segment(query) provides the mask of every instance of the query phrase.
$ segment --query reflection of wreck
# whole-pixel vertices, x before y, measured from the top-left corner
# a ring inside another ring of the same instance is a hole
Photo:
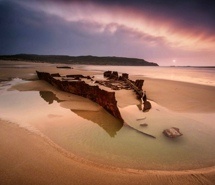
[[[70,110],[79,116],[85,119],[92,121],[92,122],[97,124],[102,128],[108,133],[110,137],[114,137],[118,131],[122,128],[123,124],[119,119],[117,119],[109,114],[108,114],[103,110],[97,111],[93,111],[75,110]]]
[[[122,128],[123,124],[119,119],[117,119],[109,114],[108,114],[102,109],[98,111],[79,110],[77,110],[71,109],[72,112],[85,119],[92,121],[92,122],[97,124],[102,128],[112,137],[114,137],[118,131]],[[51,104],[55,101],[59,103],[64,101],[65,100],[60,100],[53,92],[49,91],[40,91],[40,95],[47,103]]]
[[[136,93],[138,98],[140,99],[144,97],[145,97],[143,92],[142,90],[143,80],[139,80],[133,81],[128,79],[128,74],[124,73],[123,72],[122,76],[118,76],[118,72],[116,72],[106,71],[103,76],[108,78],[104,81],[95,81],[89,76],[86,77],[82,75],[74,75],[60,76],[60,74],[51,74],[44,72],[38,72],[37,70],[37,74],[39,79],[44,80],[61,90],[68,92],[85,97],[99,104],[100,105],[107,111],[115,117],[122,121],[123,121],[119,110],[117,106],[117,102],[115,96],[115,92],[111,92],[100,88],[97,84],[98,84],[111,88],[112,90],[129,89],[133,89]]]
[[[41,91],[39,92],[41,97],[47,102],[50,104],[51,104],[55,101],[59,103],[63,101],[63,100],[58,99],[57,97],[53,92],[49,91]]]

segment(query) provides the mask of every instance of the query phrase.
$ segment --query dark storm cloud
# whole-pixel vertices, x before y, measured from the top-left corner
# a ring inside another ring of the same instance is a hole
[[[48,34],[45,34],[46,30],[40,28],[40,26],[36,23],[42,21],[40,15],[30,12],[17,5],[11,4],[13,3],[4,2],[0,2],[0,21],[1,25],[0,34],[1,44],[0,48],[1,54],[8,53],[9,50],[11,53],[16,52],[17,49],[25,50],[35,49],[36,46],[37,50],[38,50],[39,45],[38,41],[41,40],[47,40],[49,36]],[[42,33],[43,34],[38,34],[38,33]]]
[[[27,9],[19,5],[11,3],[5,2],[4,3],[0,2],[0,22],[1,26],[0,33],[0,54],[11,54],[23,52],[27,53],[50,54],[63,54],[67,53],[71,51],[77,51],[84,46],[80,45],[82,44],[84,39],[87,40],[86,32],[82,31],[87,25],[83,24],[81,25],[77,23],[71,24],[59,18],[54,16],[50,16],[42,12],[36,12]],[[89,25],[88,28],[89,31]]]

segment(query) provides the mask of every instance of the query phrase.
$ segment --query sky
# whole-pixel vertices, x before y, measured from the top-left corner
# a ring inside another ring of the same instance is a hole
[[[184,65],[197,66],[203,65],[210,66],[215,66],[215,4],[214,0],[0,0],[0,55],[27,53],[27,54],[62,55],[80,56],[83,55],[106,56],[113,56],[137,58],[141,58],[151,62],[157,63],[161,66],[167,66],[171,65],[184,66]]]

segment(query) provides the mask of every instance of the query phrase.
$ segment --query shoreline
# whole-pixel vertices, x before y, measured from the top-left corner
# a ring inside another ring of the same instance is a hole
[[[0,177],[0,181],[4,184],[14,184],[10,182],[16,182],[18,178],[20,182],[26,182],[30,183],[35,182],[38,184],[58,184],[59,180],[54,182],[48,178],[51,178],[54,172],[61,176],[59,178],[61,184],[69,184],[71,179],[72,181],[77,180],[77,173],[84,173],[87,169],[88,174],[83,176],[77,184],[83,184],[90,181],[91,183],[96,182],[99,184],[116,184],[116,180],[119,183],[130,184],[130,179],[134,180],[134,184],[137,184],[141,182],[150,182],[152,184],[173,184],[179,184],[183,183],[188,184],[203,182],[204,179],[206,184],[212,184],[215,180],[215,166],[203,168],[177,171],[149,170],[140,170],[117,168],[104,165],[96,164],[68,153],[67,151],[62,151],[65,149],[57,148],[45,139],[33,133],[32,133],[25,128],[19,127],[17,124],[2,120],[0,120],[1,125],[0,130],[1,135],[7,142],[3,144],[1,142],[2,154],[0,159],[1,163],[0,171],[4,171]],[[23,138],[26,142],[22,147],[17,146],[17,143],[23,142]],[[70,169],[72,171],[65,171],[65,167]],[[110,178],[102,179],[108,174]],[[18,150],[17,156],[10,155],[14,153],[15,155]],[[74,176],[74,167],[77,170]],[[15,178],[11,172],[16,173]],[[52,167],[57,165],[58,169]],[[30,171],[26,170],[26,165]],[[18,152],[23,151],[22,154]],[[6,168],[10,170],[3,170]],[[39,168],[41,171],[37,171]],[[45,173],[42,176],[41,173]],[[119,179],[123,177],[123,179]],[[149,183],[142,183],[147,184]]]

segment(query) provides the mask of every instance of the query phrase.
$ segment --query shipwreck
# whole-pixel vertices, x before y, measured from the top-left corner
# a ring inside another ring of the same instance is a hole
[[[152,138],[157,138],[150,134],[146,133],[131,126],[125,123],[120,113],[117,103],[115,92],[122,89],[135,91],[138,99],[143,103],[142,111],[148,111],[151,107],[151,103],[147,99],[146,93],[142,89],[143,84],[145,80],[140,80],[132,81],[127,73],[123,73],[120,77],[117,71],[105,71],[103,75],[105,79],[99,80],[92,76],[86,76],[79,74],[62,76],[58,73],[51,74],[47,72],[42,72],[36,71],[38,78],[47,82],[57,88],[63,91],[67,92],[87,98],[97,103],[113,116],[118,119],[120,123],[124,123],[132,129],[139,133],[143,134]],[[164,130],[163,133],[166,137],[173,138],[178,137],[183,135],[178,128],[172,127],[172,128]],[[55,97],[51,98],[47,97],[49,92],[44,92],[40,94],[48,103],[52,103],[53,98],[57,101],[61,101]],[[106,129],[106,126],[105,128],[111,136],[115,136],[115,131],[113,132]],[[139,126],[144,127],[148,126],[148,123],[143,123]],[[118,125],[120,126],[116,129],[120,129],[122,125]],[[144,120],[145,118],[138,119],[136,120]]]
[[[146,96],[142,89],[143,84],[145,80],[139,80],[133,81],[128,78],[128,74],[123,72],[121,76],[118,75],[118,72],[106,71],[104,74],[105,80],[94,80],[94,77],[79,75],[81,74],[74,75],[70,75],[62,76],[58,73],[51,74],[46,72],[42,72],[36,71],[37,75],[40,80],[44,80],[59,89],[63,91],[67,92],[87,98],[97,103],[101,106],[108,112],[112,115],[117,118],[123,123],[123,119],[121,115],[117,105],[117,101],[115,96],[115,90],[125,89],[129,90],[133,89],[137,94],[137,98],[141,100],[146,101]],[[100,88],[100,86],[104,86],[114,90],[114,91],[108,91]],[[93,82],[91,83],[87,83],[87,80]]]

